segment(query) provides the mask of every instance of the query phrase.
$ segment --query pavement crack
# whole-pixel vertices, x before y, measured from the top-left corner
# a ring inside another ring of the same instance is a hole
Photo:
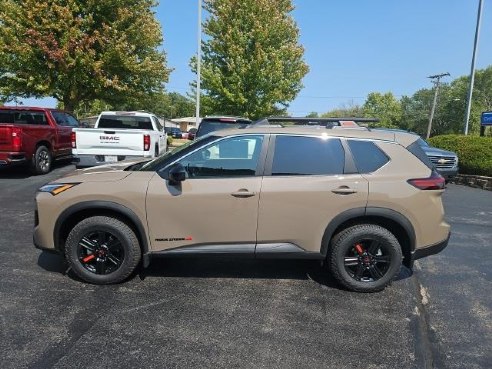
[[[439,349],[439,343],[434,331],[430,323],[428,310],[430,297],[427,290],[418,280],[417,275],[416,274],[412,281],[416,298],[416,303],[411,320],[412,329],[414,334],[414,340],[416,356],[418,363],[418,367],[427,369],[436,368],[445,368],[443,357]]]

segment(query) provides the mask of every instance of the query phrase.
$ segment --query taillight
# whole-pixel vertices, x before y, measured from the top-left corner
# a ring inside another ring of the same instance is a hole
[[[426,178],[421,178],[411,179],[407,181],[410,184],[419,189],[424,190],[439,190],[444,189],[445,185],[445,180],[440,174],[435,171],[433,171],[430,177]]]
[[[21,151],[22,141],[22,129],[18,127],[13,127],[12,130],[12,143],[13,151]]]
[[[71,135],[71,144],[72,148],[76,148],[76,132],[73,132],[72,130]]]
[[[150,135],[144,135],[143,137],[144,151],[149,151],[150,149]]]

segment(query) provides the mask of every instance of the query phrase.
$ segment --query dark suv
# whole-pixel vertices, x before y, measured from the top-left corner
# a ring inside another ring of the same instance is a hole
[[[216,116],[212,117],[207,117],[203,118],[194,137],[198,138],[210,133],[210,132],[217,131],[222,129],[231,128],[243,128],[251,124],[253,122],[247,118],[235,117],[229,117],[223,116],[221,117]]]

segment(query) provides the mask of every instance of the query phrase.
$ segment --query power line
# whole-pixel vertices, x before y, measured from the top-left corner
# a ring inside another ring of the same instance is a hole
[[[448,73],[441,73],[443,74],[439,74],[426,77],[430,79],[431,79],[435,86],[435,90],[433,104],[431,110],[428,126],[426,138],[429,139],[431,131],[433,118],[434,117],[435,109],[437,102],[438,92],[440,84],[440,79],[446,76],[450,76],[450,74]]]

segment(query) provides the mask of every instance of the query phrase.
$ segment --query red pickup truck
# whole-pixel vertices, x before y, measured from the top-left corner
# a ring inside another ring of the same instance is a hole
[[[71,139],[72,129],[79,126],[78,120],[68,113],[56,109],[29,107],[10,107],[0,106],[0,168],[17,164],[28,163],[35,174],[44,174],[50,172],[53,160],[70,157],[72,148]]]

